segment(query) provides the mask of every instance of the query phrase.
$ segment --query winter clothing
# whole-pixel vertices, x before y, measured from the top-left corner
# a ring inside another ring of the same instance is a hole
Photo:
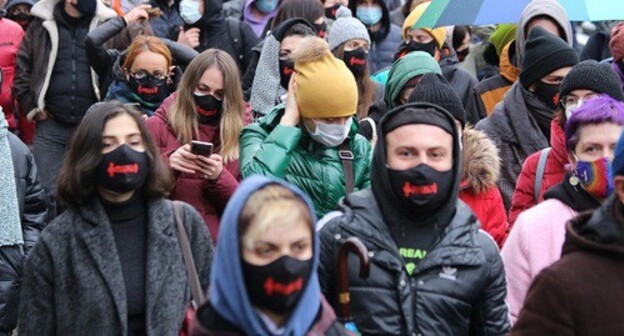
[[[155,18],[149,20],[154,35],[163,38],[169,39],[173,41],[177,41],[180,29],[184,24],[184,22],[180,15],[179,8],[179,1],[175,1],[169,6],[169,1],[163,0],[151,0],[149,4],[154,8],[160,9],[162,14]]]
[[[475,100],[476,98],[473,93],[478,81],[465,70],[460,68],[458,59],[454,50],[447,45],[441,52],[443,56],[439,63],[443,73],[443,75],[457,94],[461,99],[467,113],[466,117],[466,121],[474,125],[482,118],[475,111],[470,109],[470,107],[476,105]]]
[[[32,155],[26,146],[14,135],[8,131],[8,124],[0,114],[0,159],[0,189],[0,230],[1,234],[0,243],[0,273],[3,277],[0,281],[0,333],[8,333],[16,327],[20,291],[22,280],[22,264],[38,240],[41,231],[45,225],[47,206],[45,195],[38,178],[37,168]]]
[[[264,41],[258,63],[253,74],[253,84],[251,88],[251,96],[249,101],[255,114],[264,115],[268,114],[275,106],[281,102],[281,97],[287,93],[286,88],[281,87],[280,80],[279,51],[281,42],[288,30],[295,24],[302,24],[308,26],[314,31],[314,27],[304,19],[300,18],[294,18],[286,21],[280,24]]]
[[[560,27],[563,34],[561,37],[571,48],[573,45],[574,37],[571,25],[564,8],[555,0],[537,0],[535,1],[531,1],[525,8],[519,21],[516,36],[516,60],[515,64],[521,66],[524,62],[526,46],[525,48],[528,33],[527,28],[528,24],[535,18],[541,16],[546,16],[552,19]]]
[[[557,36],[553,35],[541,27],[536,25],[531,31],[528,39],[526,43],[524,57],[522,65],[522,71],[520,74],[520,81],[525,88],[527,88],[549,74],[559,69],[570,66],[576,65],[579,61],[576,51]]]
[[[302,118],[327,118],[348,117],[354,115],[357,109],[358,89],[354,76],[342,60],[337,59],[330,51],[327,43],[323,39],[316,37],[311,37],[302,42],[303,44],[290,56],[295,63],[294,68],[296,73],[295,80],[297,87],[296,101]]]
[[[55,6],[60,0],[41,0],[31,10],[31,14],[36,18],[30,24],[19,50],[17,61],[17,70],[13,88],[13,95],[18,101],[21,113],[27,114],[31,120],[41,110],[45,108],[45,98],[48,91],[59,52],[60,42],[59,28],[53,13]],[[113,18],[117,14],[98,0],[95,15],[89,25],[89,32],[106,19]],[[91,76],[91,85],[97,99],[101,98],[98,87],[97,77],[92,71]],[[79,120],[70,117],[68,121],[78,122]]]
[[[86,38],[85,45],[87,56],[92,67],[99,77],[99,84],[100,92],[106,94],[112,82],[116,80],[125,80],[125,74],[122,68],[127,51],[121,51],[113,49],[104,49],[103,44],[110,39],[121,32],[127,25],[123,17],[117,17],[107,21],[89,33]],[[185,67],[199,54],[195,50],[165,38],[161,39],[167,46],[173,57],[173,65],[177,65]],[[127,94],[115,94],[115,96],[127,96]],[[117,83],[117,90],[122,89],[119,87],[121,83]],[[158,106],[149,109],[154,111]],[[135,102],[133,98],[127,102]]]
[[[152,116],[157,108],[161,105],[162,102],[156,102],[152,103],[144,100],[136,93],[129,87],[125,80],[115,80],[111,85],[105,99],[107,101],[116,100],[121,102],[125,104],[135,104],[134,106],[146,116]]]
[[[0,18],[0,31],[3,31],[0,35],[0,70],[2,74],[2,80],[0,80],[0,106],[4,114],[4,118],[8,123],[8,127],[12,130],[16,129],[17,125],[16,115],[18,115],[16,102],[11,92],[16,71],[16,60],[18,51],[24,35],[24,31],[21,26],[14,22],[5,18]]]
[[[402,36],[405,41],[407,34],[411,29],[413,25],[417,22],[425,11],[429,6],[431,2],[424,2],[414,8],[411,12],[406,18],[402,26]],[[427,28],[419,28],[425,31],[433,37],[436,42],[439,49],[442,48],[446,40],[446,30],[444,27],[434,28],[435,29]]]
[[[482,118],[489,116],[493,112],[496,105],[504,99],[504,96],[518,78],[521,70],[511,63],[512,55],[515,56],[515,43],[512,42],[503,48],[500,57],[500,71],[498,75],[485,79],[476,85],[474,89],[475,93],[474,106],[469,106],[468,109],[473,111]]]
[[[508,282],[508,291],[507,302],[510,306],[512,323],[516,321],[522,307],[528,290],[533,280],[541,270],[549,266],[560,258],[565,236],[565,224],[580,212],[596,209],[601,204],[578,186],[572,186],[569,182],[569,174],[562,181],[547,192],[545,196],[546,200],[531,208],[521,213],[504,246],[501,253],[505,266]]]
[[[624,290],[621,281],[622,257],[624,253],[622,246],[623,239],[621,230],[624,220],[622,205],[617,195],[613,195],[595,212],[582,215],[566,224],[566,239],[561,254],[561,259],[545,269],[535,278],[526,297],[523,308],[515,325],[511,335],[571,335],[575,334],[596,335],[619,335],[624,329],[622,302]]]
[[[250,63],[252,56],[252,48],[258,44],[260,40],[252,28],[247,23],[236,20],[232,18],[226,19],[222,12],[222,2],[218,0],[203,0],[205,11],[201,19],[196,23],[192,25],[186,25],[186,28],[195,27],[200,28],[200,45],[195,49],[199,52],[212,48],[223,50],[229,54],[236,61],[242,76]],[[234,40],[237,34],[240,42]],[[234,20],[234,23],[230,23],[229,20]],[[237,29],[238,32],[229,31]]]
[[[551,132],[550,141],[551,149],[547,157],[544,169],[544,173],[539,192],[539,199],[535,201],[535,181],[539,159],[543,150],[534,153],[527,157],[522,166],[522,169],[516,183],[515,191],[513,192],[512,203],[509,215],[510,231],[512,226],[520,214],[543,200],[544,193],[553,186],[561,182],[566,172],[565,165],[568,164],[568,159],[565,141],[564,131],[560,128],[558,120],[554,119],[551,124]]]
[[[93,198],[84,207],[69,209],[47,226],[25,264],[22,303],[19,316],[19,334],[28,335],[51,334],[77,335],[96,330],[102,334],[128,335],[127,301],[121,264],[109,220],[97,198]],[[147,335],[179,333],[191,296],[186,270],[177,236],[177,231],[171,202],[161,199],[148,200],[147,255],[145,291],[146,289],[145,330]],[[209,235],[198,213],[188,205],[184,205],[184,227],[189,238],[194,260],[202,287],[207,288],[213,251]]]
[[[263,17],[258,17],[252,12],[251,7],[258,0],[246,0],[243,7],[242,12],[243,14],[241,20],[242,21],[250,26],[258,37],[262,37],[266,24],[277,14],[278,6],[272,12],[268,13]]]
[[[176,184],[170,196],[171,199],[183,201],[189,203],[197,210],[207,226],[214,241],[218,238],[219,225],[220,217],[229,199],[237,187],[240,179],[239,161],[235,160],[224,163],[222,172],[215,181],[201,179],[198,175],[175,172]],[[168,113],[176,97],[176,93],[167,98],[153,116],[147,119],[146,124],[150,131],[156,145],[160,150],[163,159],[168,163],[170,155],[183,145],[179,142],[168,121]],[[198,124],[199,137],[197,140],[213,143],[216,154],[220,146],[220,131],[218,126],[207,124]],[[251,121],[251,116],[247,113],[242,117],[245,124]]]
[[[430,73],[422,75],[420,82],[414,89],[410,95],[409,102],[428,102],[440,106],[449,112],[455,120],[459,121],[463,128],[466,122],[466,113],[460,99],[455,92],[450,86],[448,82],[440,75]]]
[[[337,12],[336,17],[338,18],[334,21],[327,40],[331,51],[333,51],[341,45],[349,40],[358,39],[364,40],[370,44],[371,42],[368,32],[360,20],[352,17],[350,10],[342,5]]]
[[[619,23],[616,27],[612,29],[611,34],[611,38],[609,43],[609,47],[615,61],[621,61],[624,57],[624,23]]]
[[[385,86],[384,100],[388,109],[391,109],[395,107],[402,91],[410,80],[418,76],[428,73],[442,74],[442,71],[439,65],[432,56],[425,52],[417,51],[408,54],[394,63],[391,68],[388,74],[388,80]]]
[[[352,315],[362,334],[407,335],[420,333],[429,335],[478,333],[503,334],[508,330],[507,309],[504,303],[505,283],[502,266],[494,241],[486,234],[478,230],[476,218],[465,204],[457,200],[460,176],[460,143],[452,116],[434,105],[423,103],[409,103],[391,111],[380,121],[378,141],[375,148],[371,173],[372,189],[354,193],[346,197],[340,208],[321,229],[321,260],[319,275],[323,292],[332,304],[338,304],[335,262],[340,245],[350,237],[358,237],[367,248],[371,257],[371,272],[367,279],[358,278],[356,266],[348,269]],[[453,167],[450,171],[454,179],[445,204],[415,221],[413,210],[405,208],[402,197],[391,187],[389,171],[386,165],[385,131],[404,125],[423,122],[433,116],[443,121],[453,137]],[[396,238],[407,238],[407,232],[420,232],[425,235],[434,234],[435,242],[423,251],[424,256],[410,276],[404,253],[410,248],[403,248]],[[356,265],[355,256],[351,256],[348,265]],[[462,282],[455,282],[461,276]]]
[[[313,140],[306,131],[298,127],[290,127],[279,124],[284,112],[284,106],[277,106],[273,111],[253,124],[244,128],[241,134],[241,153],[240,157],[242,174],[245,177],[255,174],[269,175],[284,179],[305,191],[313,200],[317,214],[320,217],[334,209],[339,199],[345,196],[345,176],[339,156],[337,147],[329,148]],[[348,145],[354,156],[353,165],[354,186],[357,191],[370,187],[370,163],[371,149],[365,138],[357,134],[357,126],[354,122],[348,137]]]
[[[394,60],[394,56],[399,45],[402,41],[401,30],[399,26],[393,25],[390,21],[390,15],[385,1],[377,1],[376,3],[382,7],[382,18],[380,24],[381,26],[378,31],[372,32],[369,27],[367,27],[372,41],[368,57],[368,61],[370,73],[373,74],[387,67],[391,66]],[[350,1],[349,4],[353,17],[356,17],[356,10],[358,2]]]
[[[622,175],[624,175],[624,137],[620,137],[616,146],[616,149],[614,154],[614,158],[611,165],[612,171],[613,176]]]
[[[613,57],[609,46],[611,37],[610,33],[610,29],[605,29],[603,25],[597,24],[599,25],[598,29],[591,34],[581,52],[580,57],[581,60],[594,60],[599,62],[607,59]]]
[[[462,134],[462,181],[459,198],[469,206],[481,224],[481,228],[490,234],[501,248],[507,233],[507,218],[501,194],[496,185],[498,181],[500,172],[500,160],[496,147],[483,133],[472,129],[465,129]]]
[[[503,50],[507,45],[513,41],[517,32],[517,25],[513,24],[499,24],[496,28],[490,37],[490,42],[495,48],[498,55],[502,57]]]
[[[249,295],[251,295],[245,285],[240,242],[239,220],[241,213],[249,198],[253,193],[266,186],[274,184],[288,188],[305,202],[314,217],[314,209],[311,201],[301,190],[280,180],[258,176],[254,176],[245,180],[228,205],[223,217],[222,237],[219,242],[210,287],[209,302],[203,305],[199,310],[193,323],[197,329],[203,330],[197,335],[210,335],[228,333],[239,335],[245,334],[250,335],[271,334],[258,312],[252,305]],[[316,270],[319,262],[319,246],[318,235],[314,231],[313,236],[313,247],[314,251],[312,269],[297,302],[290,311],[288,319],[284,324],[283,335],[304,335],[315,329],[321,334],[332,329],[343,330],[335,320],[335,315],[327,304],[321,304],[322,298]],[[315,328],[321,313],[333,315],[333,322],[325,321],[324,331]]]
[[[560,96],[563,97],[567,95],[572,91],[582,89],[590,90],[597,93],[603,93],[608,95],[612,98],[619,101],[624,101],[624,95],[621,84],[617,75],[613,72],[608,64],[603,63],[599,63],[593,60],[586,60],[573,67],[573,68],[564,79],[561,85]]]
[[[498,104],[490,117],[482,120],[476,125],[476,129],[484,132],[497,146],[502,164],[501,176],[498,185],[503,197],[506,209],[510,208],[512,194],[515,188],[517,179],[521,169],[521,165],[530,154],[549,146],[548,139],[541,130],[531,111],[536,110],[545,113],[553,113],[534,95],[525,89],[517,82],[511,87],[502,104]]]

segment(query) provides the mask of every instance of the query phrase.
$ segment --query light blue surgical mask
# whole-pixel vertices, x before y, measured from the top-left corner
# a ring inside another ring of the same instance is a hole
[[[182,0],[179,5],[180,11],[180,15],[186,24],[193,24],[200,20],[202,16],[200,12],[200,5],[199,1],[195,0]]]
[[[268,14],[272,12],[278,7],[279,1],[280,0],[256,0],[255,3],[257,9],[261,12],[265,14]]]
[[[372,7],[364,6],[359,6],[356,11],[356,15],[359,20],[365,25],[370,26],[374,25],[380,22],[382,18],[383,13],[381,7],[377,6]]]

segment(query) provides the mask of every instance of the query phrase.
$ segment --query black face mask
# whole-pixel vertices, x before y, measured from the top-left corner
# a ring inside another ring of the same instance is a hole
[[[426,43],[420,43],[415,41],[405,42],[400,46],[399,51],[395,55],[395,60],[399,59],[411,52],[416,51],[423,51],[429,53],[433,57],[435,57],[435,52],[437,48],[437,44],[435,40],[430,41],[432,42]]]
[[[328,23],[324,22],[320,24],[313,24],[313,25],[317,32],[317,36],[318,36],[324,39],[326,37],[327,29],[327,24]]]
[[[301,260],[286,255],[278,259],[267,265],[261,266],[252,265],[242,260],[243,273],[246,287],[251,302],[256,306],[264,308],[281,315],[286,313],[294,307],[306,286],[312,267],[313,259]]]
[[[458,51],[456,52],[459,62],[463,62],[465,58],[466,58],[469,53],[469,48],[467,48],[461,51]]]
[[[344,51],[343,60],[351,72],[357,77],[363,75],[366,69],[367,63],[368,52],[363,48],[359,48],[351,51]]]
[[[554,110],[559,102],[559,98],[560,84],[546,84],[540,80],[535,83],[535,88],[534,95],[546,106],[550,109]]]
[[[32,16],[22,12],[16,15],[13,15],[9,17],[8,18],[16,22],[17,23],[25,30],[33,19],[33,17]]]
[[[111,152],[104,154],[101,161],[96,170],[96,181],[103,187],[111,191],[119,193],[124,193],[140,189],[144,184],[148,176],[149,164],[149,158],[146,152],[140,152],[133,149],[126,144],[120,146]]]
[[[128,81],[129,86],[133,92],[137,94],[140,98],[147,102],[154,103],[159,103],[163,101],[169,94],[169,89],[166,81],[163,83],[159,83],[158,84],[159,80],[155,80],[154,76],[149,75],[139,80],[134,76],[130,74]]]
[[[203,124],[216,124],[220,122],[222,111],[222,107],[223,101],[217,99],[212,95],[208,94],[208,95],[201,96],[194,94],[194,99],[196,106],[196,110],[198,114],[199,122]]]
[[[341,5],[340,4],[339,2],[331,7],[325,8],[325,17],[331,19],[335,21],[337,12]]]
[[[95,14],[96,10],[97,3],[96,0],[78,0],[77,4],[74,7],[84,16],[92,16]]]
[[[453,183],[453,169],[442,172],[436,170],[425,164],[421,164],[409,169],[400,171],[387,168],[392,188],[398,199],[401,200],[408,211],[418,216],[431,214],[437,210],[446,202]]]
[[[294,72],[294,63],[292,60],[288,59],[280,59],[279,62],[280,81],[280,85],[286,90],[288,90],[288,88],[289,82],[291,77]]]

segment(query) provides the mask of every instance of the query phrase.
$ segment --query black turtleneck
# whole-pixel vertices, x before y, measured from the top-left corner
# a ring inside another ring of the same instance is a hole
[[[146,268],[147,222],[148,224],[146,201],[142,195],[136,194],[129,200],[121,203],[111,203],[104,200],[101,201],[105,211],[110,221],[122,269],[125,285],[128,316],[128,335],[145,335],[145,318]]]
[[[571,174],[567,172],[562,182],[549,189],[544,195],[544,199],[556,199],[568,206],[578,213],[594,210],[602,204],[582,188],[580,184],[576,186],[571,185],[569,181]]]

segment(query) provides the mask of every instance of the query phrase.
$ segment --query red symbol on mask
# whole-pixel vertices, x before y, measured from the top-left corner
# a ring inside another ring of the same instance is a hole
[[[366,63],[366,59],[361,59],[353,57],[350,58],[349,62],[351,66],[356,65],[365,65]]]
[[[293,68],[288,67],[284,67],[283,69],[283,73],[285,76],[289,76],[293,74],[295,72]]]
[[[318,32],[318,36],[322,38],[325,38],[326,34],[327,33],[323,30],[322,30]]]
[[[139,86],[138,89],[138,93],[141,94],[152,95],[158,93],[158,88],[156,87],[149,87]]]
[[[202,115],[205,116],[210,117],[216,115],[217,111],[216,109],[212,110],[205,110],[203,109],[199,106],[197,106],[197,112]]]
[[[275,294],[280,295],[286,296],[291,294],[295,292],[301,291],[303,286],[303,278],[299,278],[293,282],[284,284],[284,283],[275,282],[273,278],[269,276],[266,280],[263,287],[266,295],[271,296]]]
[[[560,95],[558,92],[553,98],[553,103],[554,105],[558,105],[560,100]]]
[[[108,167],[107,172],[110,177],[114,177],[116,173],[117,174],[137,174],[139,170],[139,167],[137,163],[125,165],[115,165],[117,164],[111,162]]]
[[[422,186],[416,185],[414,185],[408,182],[405,182],[403,189],[404,196],[407,198],[413,195],[427,195],[436,194],[438,190],[436,185],[438,184],[434,183],[427,185]]]

